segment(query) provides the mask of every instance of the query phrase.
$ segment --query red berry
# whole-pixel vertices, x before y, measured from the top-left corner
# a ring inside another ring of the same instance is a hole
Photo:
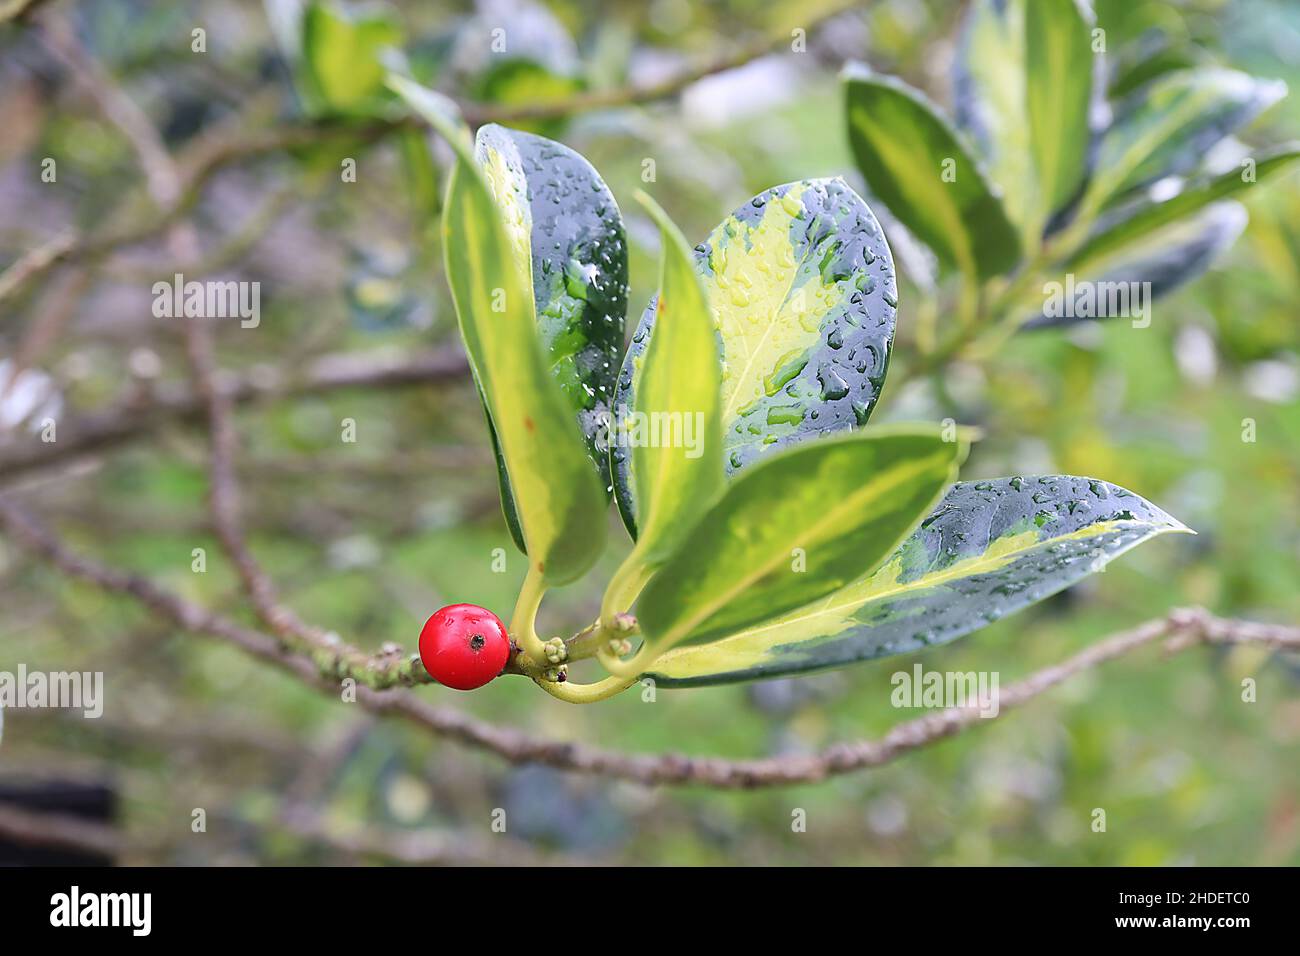
[[[458,690],[470,690],[483,686],[500,674],[509,659],[510,644],[506,629],[500,619],[484,608],[470,604],[456,604],[444,607],[433,614],[424,625],[419,640],[420,657],[427,671],[439,683]]]

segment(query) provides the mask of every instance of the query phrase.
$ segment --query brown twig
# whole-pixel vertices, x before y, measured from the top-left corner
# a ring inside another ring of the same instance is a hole
[[[220,386],[212,328],[206,318],[187,318],[184,325],[186,349],[196,386],[206,411],[210,448],[210,512],[215,533],[234,566],[257,615],[281,641],[329,663],[338,676],[362,676],[376,686],[406,685],[430,681],[418,657],[406,657],[395,646],[373,656],[342,642],[336,635],[305,621],[279,599],[275,586],[248,548],[240,516],[240,492],[234,464],[238,440],[233,421],[233,402]],[[130,140],[144,171],[152,199],[161,209],[175,205],[183,190],[183,176],[149,118],[76,42],[68,30],[51,29],[50,47],[86,87],[106,117]],[[168,230],[168,243],[173,255],[185,262],[197,259],[200,246],[192,224],[179,220]]]
[[[223,375],[217,386],[233,405],[358,388],[369,390],[443,383],[464,378],[469,370],[462,348],[448,346],[412,356],[385,350],[360,354],[348,353],[321,356],[296,373],[263,365],[242,375]],[[202,421],[207,411],[201,394],[184,386],[159,387],[108,409],[60,421],[56,442],[44,442],[33,436],[19,433],[0,439],[0,477],[7,478],[117,446],[145,436],[170,423]]]
[[[107,590],[127,594],[165,616],[187,631],[217,636],[258,658],[275,663],[314,685],[336,691],[340,680],[351,677],[363,685],[358,692],[371,686],[382,687],[404,682],[400,666],[391,652],[373,655],[347,648],[336,636],[327,634],[313,656],[290,651],[280,638],[239,624],[171,594],[145,578],[116,571],[68,551],[29,515],[5,498],[0,498],[0,521],[16,539],[72,576],[89,581]]]
[[[76,251],[85,244],[76,232],[66,231],[55,235],[21,256],[0,274],[0,302],[4,301],[33,279],[41,275],[54,266],[73,257]]]
[[[153,199],[161,208],[176,203],[182,188],[181,179],[161,138],[148,116],[121,88],[95,58],[89,55],[77,40],[70,23],[61,18],[49,17],[41,34],[45,48],[71,73],[77,83],[94,102],[105,118],[122,133],[134,150],[144,173]]]
[[[207,429],[210,439],[209,497],[212,522],[221,544],[235,565],[241,581],[259,616],[276,633],[287,639],[295,638],[318,644],[324,638],[324,633],[308,627],[289,609],[280,605],[273,586],[248,549],[239,517],[239,490],[234,468],[234,459],[237,439],[232,418],[232,404],[226,394],[216,386],[217,376],[211,330],[204,320],[186,320],[185,327],[187,350],[195,383],[207,411]]]
[[[185,214],[198,200],[207,181],[226,166],[307,145],[337,140],[362,144],[373,143],[397,131],[419,125],[407,117],[360,123],[329,119],[283,124],[236,136],[224,127],[199,136],[175,163],[182,175],[173,200],[156,205],[150,214],[129,226],[92,234],[70,233],[59,235],[20,258],[0,274],[0,303],[57,265],[103,255],[118,248],[152,238]],[[471,127],[493,122],[509,124],[568,116],[585,111],[636,105],[670,98],[701,79],[742,66],[790,42],[793,26],[810,31],[828,20],[860,5],[850,0],[839,0],[802,23],[767,33],[727,53],[689,66],[659,82],[610,90],[585,92],[560,100],[518,104],[462,103],[462,114]]]
[[[740,760],[671,753],[648,755],[606,750],[568,741],[541,739],[519,731],[486,723],[453,709],[437,706],[409,691],[357,687],[357,702],[372,712],[396,715],[426,730],[515,763],[540,763],[564,770],[605,776],[650,785],[695,785],[723,789],[747,789],[808,783],[885,764],[910,752],[963,731],[981,722],[980,705],[948,708],[900,724],[878,739],[835,744],[816,754]],[[291,673],[310,685],[337,695],[338,683],[308,659],[285,649],[274,637],[238,624],[165,591],[147,579],[111,570],[68,550],[15,503],[0,496],[0,523],[17,543],[72,576],[111,591],[126,594],[173,620],[185,630],[217,636]],[[1220,618],[1200,609],[1180,610],[1104,639],[1060,663],[1006,687],[999,696],[999,713],[1019,706],[1081,672],[1167,638],[1171,653],[1202,643],[1221,644],[1253,643],[1281,649],[1300,650],[1300,628]]]
[[[304,621],[289,607],[280,601],[274,584],[256,560],[246,542],[239,514],[239,487],[234,464],[237,441],[229,396],[217,386],[218,378],[211,330],[203,319],[186,321],[187,349],[197,388],[207,409],[210,440],[210,511],[216,535],[235,567],[245,591],[260,619],[283,641],[315,657],[318,662],[329,662],[330,671],[340,677],[352,677],[378,687],[432,682],[417,655],[405,655],[394,644],[373,656],[342,641],[337,635]]]

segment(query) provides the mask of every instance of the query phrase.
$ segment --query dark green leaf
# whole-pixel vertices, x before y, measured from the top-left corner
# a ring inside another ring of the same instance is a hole
[[[1141,43],[1131,52],[1121,56],[1112,72],[1112,77],[1108,85],[1108,94],[1113,100],[1121,101],[1159,77],[1172,72],[1193,68],[1203,63],[1206,58],[1202,52],[1195,47],[1170,45],[1163,43],[1156,45]]]
[[[1110,225],[1096,231],[1070,259],[1067,265],[1073,272],[1085,269],[1092,263],[1140,240],[1157,229],[1194,214],[1212,202],[1228,198],[1261,182],[1300,159],[1300,144],[1293,143],[1269,150],[1255,159],[1250,167],[1248,176],[1246,167],[1236,168],[1217,177],[1185,186],[1178,194],[1162,202],[1144,205]]]

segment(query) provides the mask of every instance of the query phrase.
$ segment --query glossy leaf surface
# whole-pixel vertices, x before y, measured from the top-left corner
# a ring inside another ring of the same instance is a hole
[[[707,645],[680,647],[666,653],[648,671],[661,686],[695,686],[795,674],[913,651],[952,641],[1066,588],[1137,545],[1157,535],[1189,529],[1140,496],[1104,481],[1066,476],[1047,476],[958,483],[882,567],[840,591],[781,617]]]

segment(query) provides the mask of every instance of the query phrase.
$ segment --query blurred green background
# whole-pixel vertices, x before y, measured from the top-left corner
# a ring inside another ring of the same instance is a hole
[[[1292,864],[1300,862],[1300,661],[1254,647],[1193,651],[1165,661],[1155,649],[1106,665],[997,720],[883,767],[816,785],[746,793],[644,787],[505,763],[313,692],[220,644],[180,633],[125,600],[67,580],[0,538],[0,668],[104,670],[107,702],[102,720],[10,711],[0,747],[0,780],[83,778],[111,781],[121,794],[120,824],[152,845],[122,857],[140,863],[314,863],[358,858],[279,827],[287,799],[308,801],[332,827],[439,833],[591,858],[650,864]],[[916,713],[890,707],[890,675],[921,660],[927,669],[999,671],[1003,686],[1108,634],[1184,604],[1203,604],[1219,614],[1294,623],[1300,619],[1300,194],[1294,172],[1246,194],[1250,227],[1210,273],[1155,305],[1150,329],[1120,321],[1022,334],[986,364],[955,363],[935,382],[888,380],[875,421],[952,418],[984,429],[962,477],[1051,472],[1097,476],[1135,490],[1200,532],[1155,540],[1069,592],[946,647],[796,680],[622,697],[586,709],[558,702],[513,677],[466,695],[428,686],[415,691],[507,726],[623,750],[743,757],[812,751],[836,741],[876,735]],[[471,384],[343,391],[240,408],[241,472],[251,544],[299,614],[369,649],[391,640],[413,650],[423,620],[443,603],[478,602],[506,616],[525,568],[500,518],[486,433]],[[262,324],[255,333],[223,326],[217,340],[226,369],[294,368],[321,354],[421,351],[456,335],[435,228],[439,190],[422,189],[401,136],[364,143],[336,139],[273,152],[221,169],[191,211],[205,250],[240,240],[219,275],[262,282]],[[845,142],[838,67],[860,59],[951,104],[951,70],[963,3],[885,0],[862,4],[809,32],[807,55],[776,54],[689,87],[678,99],[586,113],[538,127],[588,156],[621,202],[631,243],[631,317],[638,316],[657,278],[655,230],[631,199],[648,158],[656,162],[654,194],[694,242],[750,195],[787,180],[837,174],[862,187]],[[412,70],[447,93],[493,103],[652,81],[763,31],[817,17],[818,2],[556,3],[418,4],[400,8]],[[39,16],[67,27],[156,123],[173,151],[227,123],[232,135],[300,120],[303,108],[259,2],[50,4]],[[206,437],[174,422],[102,455],[0,480],[76,546],[112,565],[148,574],[188,597],[238,614],[238,583],[206,525]],[[0,27],[0,267],[64,227],[94,228],[143,188],[132,149],[33,37],[37,25]],[[24,348],[69,417],[120,402],[134,390],[186,385],[189,374],[175,325],[150,314],[150,283],[170,274],[162,244],[142,244],[65,270],[0,308],[0,359]],[[1104,1],[1096,10],[1112,51],[1145,44],[1300,84],[1300,7],[1286,0]],[[587,625],[628,543],[612,511],[609,554],[585,580],[548,597],[541,624],[558,635]],[[486,25],[502,22],[533,40],[537,63],[507,75],[472,55]],[[1278,143],[1300,132],[1300,95],[1295,92],[1243,133],[1246,143]],[[903,272],[895,363],[905,369],[925,292]],[[437,142],[413,161],[441,184],[448,154]],[[40,158],[57,157],[58,185],[40,183]],[[342,156],[358,159],[357,183],[337,182]],[[192,808],[208,809],[208,833],[190,833]],[[207,29],[208,53],[190,52],[193,27]],[[207,548],[208,573],[190,572],[193,548]],[[61,319],[44,338],[30,330],[56,309]],[[339,442],[343,418],[357,421],[357,443]],[[507,834],[490,833],[493,809],[506,809]],[[1241,701],[1245,677],[1258,681],[1258,702]],[[1093,808],[1106,809],[1107,832],[1091,831]],[[791,832],[794,809],[807,810],[807,832]],[[506,573],[492,571],[496,548],[509,555]]]

